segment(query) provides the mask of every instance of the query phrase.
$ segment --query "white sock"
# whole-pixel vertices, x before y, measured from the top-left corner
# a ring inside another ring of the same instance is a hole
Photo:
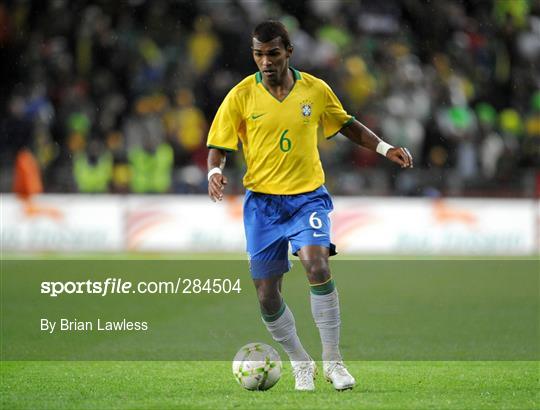
[[[274,321],[268,322],[263,318],[263,321],[275,341],[281,344],[284,350],[288,355],[291,361],[307,361],[311,360],[310,357],[302,345],[297,334],[296,330],[294,317],[290,309],[285,304],[285,309],[280,317]]]
[[[314,320],[319,330],[322,344],[322,355],[323,361],[338,361],[342,360],[341,354],[339,349],[340,327],[340,315],[339,300],[337,291],[335,288],[331,293],[324,295],[319,295],[311,293],[311,308]]]

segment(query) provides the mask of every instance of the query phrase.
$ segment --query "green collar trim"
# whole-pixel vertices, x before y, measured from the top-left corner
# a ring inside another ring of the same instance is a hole
[[[285,98],[282,100],[277,99],[267,88],[262,80],[262,74],[260,71],[255,74],[256,82],[257,86],[260,82],[264,88],[268,93],[273,98],[280,103],[281,103],[290,95],[293,90],[295,86],[297,81],[302,79],[300,72],[295,69],[291,67],[288,67],[292,70],[293,74],[294,80],[293,86]]]
[[[294,77],[295,81],[301,80],[302,78],[301,74],[299,71],[292,67],[288,67],[292,70]],[[256,84],[258,84],[262,82],[262,74],[259,70],[257,73],[255,73]]]

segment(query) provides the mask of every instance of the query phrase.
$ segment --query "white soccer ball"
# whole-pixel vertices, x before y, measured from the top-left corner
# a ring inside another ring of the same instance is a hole
[[[278,382],[281,376],[282,368],[282,363],[278,352],[270,346],[263,343],[249,343],[240,349],[234,358],[232,366],[233,375],[240,385],[249,390],[268,390]]]

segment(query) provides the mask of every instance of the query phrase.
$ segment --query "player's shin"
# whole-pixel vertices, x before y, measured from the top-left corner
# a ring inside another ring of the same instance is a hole
[[[311,306],[313,317],[320,334],[322,345],[322,355],[323,361],[340,361],[342,360],[339,348],[340,328],[340,313],[338,292],[332,279],[325,283],[318,285],[311,285]]]
[[[287,305],[283,301],[283,303],[279,311],[273,315],[267,315],[263,314],[263,321],[274,340],[280,344],[288,355],[291,361],[295,362],[300,361],[309,361],[311,360],[301,343],[297,334],[294,317]]]

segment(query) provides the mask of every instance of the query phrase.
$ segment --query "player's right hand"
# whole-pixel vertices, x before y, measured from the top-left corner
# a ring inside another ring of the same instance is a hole
[[[228,182],[228,178],[221,174],[215,174],[210,177],[208,188],[208,192],[210,197],[213,202],[220,201],[223,199],[223,193],[225,186]]]

